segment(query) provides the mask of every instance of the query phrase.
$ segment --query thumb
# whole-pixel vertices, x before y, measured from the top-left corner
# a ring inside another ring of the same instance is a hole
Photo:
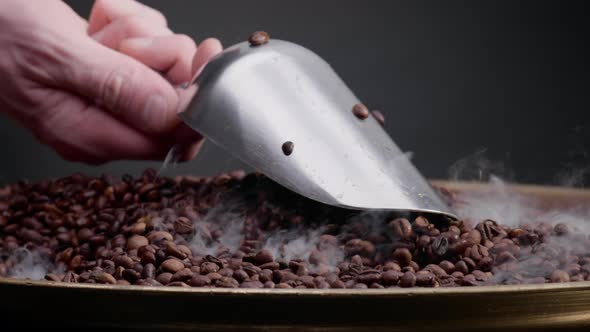
[[[173,86],[158,73],[136,60],[123,54],[108,48],[90,39],[85,39],[73,50],[74,54],[65,72],[60,74],[65,85],[72,92],[82,96],[91,102],[110,112],[132,127],[149,134],[159,134],[169,132],[180,123],[177,113],[179,98]]]

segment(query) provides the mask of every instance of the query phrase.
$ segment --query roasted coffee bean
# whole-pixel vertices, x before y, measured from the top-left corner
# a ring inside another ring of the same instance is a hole
[[[379,111],[378,110],[374,110],[370,112],[373,116],[381,126],[384,126],[385,122],[385,118],[383,114]]]
[[[352,239],[346,243],[344,248],[348,255],[359,255],[368,257],[372,257],[375,253],[375,246],[373,243],[359,239]]]
[[[562,282],[566,282],[570,281],[570,276],[566,271],[560,270],[554,270],[550,277],[551,282],[558,283]]]
[[[173,274],[168,272],[164,272],[164,273],[159,274],[156,278],[157,281],[164,285],[168,284],[171,281]],[[193,280],[194,278],[196,276],[193,276]],[[201,286],[196,286],[199,287]]]
[[[273,262],[274,259],[272,254],[270,251],[266,250],[260,250],[256,255],[254,259],[257,265],[262,265],[264,264]]]
[[[410,223],[407,219],[403,218],[399,218],[391,221],[390,224],[392,231],[394,237],[400,239],[410,239],[412,235],[412,228]]]
[[[369,116],[369,111],[367,107],[363,104],[361,103],[357,103],[359,104],[355,104],[352,109],[352,113],[359,119],[363,120],[368,118]]]
[[[402,287],[406,288],[409,287],[414,287],[416,283],[416,275],[412,272],[405,272],[399,281],[399,286]]]
[[[210,262],[205,262],[200,265],[201,274],[205,274],[205,275],[213,272],[217,272],[219,271],[219,267],[217,264]]]
[[[282,144],[282,151],[284,155],[288,156],[292,154],[294,150],[294,143],[290,141],[287,141]]]
[[[245,281],[247,282],[243,282],[240,286],[240,288],[265,288],[264,284],[262,282],[258,281]]]
[[[174,230],[179,234],[188,234],[192,233],[193,229],[193,224],[191,220],[185,217],[180,216],[174,223]]]
[[[57,275],[52,273],[48,273],[50,274],[45,275],[45,279],[49,281],[53,281],[57,282],[63,280]]]
[[[251,46],[259,46],[267,43],[270,39],[269,34],[263,31],[257,31],[253,33],[252,33],[249,38],[248,40]]]
[[[146,237],[139,235],[133,235],[128,239],[127,244],[127,248],[130,249],[128,250],[137,249],[148,244],[148,240]]]
[[[234,279],[230,277],[223,277],[217,280],[216,280],[215,284],[217,287],[228,288],[235,288],[239,287],[239,283]]]
[[[141,277],[144,279],[155,279],[156,275],[156,270],[155,266],[151,263],[147,263],[149,264],[145,264],[141,273]]]
[[[171,282],[180,281],[187,281],[191,279],[194,275],[194,273],[189,269],[187,268],[185,268],[173,274],[171,278]]]
[[[125,255],[119,255],[114,258],[114,262],[116,266],[121,266],[125,268],[125,269],[129,269],[133,267],[135,263],[129,256]]]
[[[168,259],[161,263],[161,265],[162,269],[166,271],[171,273],[175,273],[181,270],[185,267],[183,263],[179,260],[175,259]]]
[[[398,271],[390,270],[386,272],[384,272],[381,276],[381,283],[386,286],[393,286],[397,284],[400,279],[404,274],[404,273]]]
[[[394,259],[402,266],[408,266],[412,260],[412,255],[408,249],[404,248],[397,248],[393,253],[393,259]]]
[[[448,238],[441,235],[437,237],[433,240],[431,244],[431,248],[433,253],[439,256],[442,256],[446,254],[449,247]]]
[[[416,273],[416,284],[417,286],[428,287],[432,287],[435,283],[435,276],[432,272],[426,271],[420,271]]]

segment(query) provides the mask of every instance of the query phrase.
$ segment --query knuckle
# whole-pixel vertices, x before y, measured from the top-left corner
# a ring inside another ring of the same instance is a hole
[[[176,37],[178,43],[182,45],[186,48],[195,48],[196,50],[196,44],[194,40],[189,36],[185,34],[177,34]]]
[[[98,105],[107,108],[110,112],[116,112],[121,108],[124,102],[122,97],[123,91],[132,79],[135,74],[135,69],[130,66],[125,67],[121,66],[117,66],[106,73],[99,89],[99,98],[96,102]]]
[[[150,14],[150,18],[154,20],[154,23],[156,23],[163,26],[167,26],[167,19],[164,14],[161,13],[161,12],[154,9],[151,9]]]

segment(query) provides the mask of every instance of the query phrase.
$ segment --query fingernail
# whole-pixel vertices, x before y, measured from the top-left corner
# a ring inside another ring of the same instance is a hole
[[[167,111],[167,105],[163,97],[159,95],[153,95],[147,98],[142,115],[142,120],[146,125],[148,127],[156,127],[159,125],[164,125],[163,120],[164,122],[165,114]]]
[[[153,39],[151,38],[140,37],[138,38],[131,38],[124,41],[125,42],[127,47],[136,48],[140,48],[139,49],[148,47],[153,43]]]

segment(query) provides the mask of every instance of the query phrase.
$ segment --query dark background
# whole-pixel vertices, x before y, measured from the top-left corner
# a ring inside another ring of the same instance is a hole
[[[587,40],[588,12],[573,2],[461,1],[237,1],[202,0],[197,1],[144,1],[165,13],[173,30],[193,36],[198,42],[210,36],[218,37],[226,46],[245,40],[253,30],[266,30],[275,38],[293,41],[312,49],[327,60],[367,105],[384,113],[388,132],[403,150],[413,152],[415,165],[429,178],[457,177],[476,179],[492,173],[521,182],[590,185],[590,123],[588,91],[589,81]],[[0,172],[0,182],[61,176],[78,171],[93,174],[105,172],[138,174],[145,166],[159,168],[160,162],[119,162],[93,167],[63,161],[49,149],[37,143],[32,136],[8,119],[0,118],[0,148],[4,155]],[[214,146],[207,145],[196,160],[166,172],[173,173],[212,174],[241,166]],[[92,1],[68,1],[80,15],[88,17]]]

